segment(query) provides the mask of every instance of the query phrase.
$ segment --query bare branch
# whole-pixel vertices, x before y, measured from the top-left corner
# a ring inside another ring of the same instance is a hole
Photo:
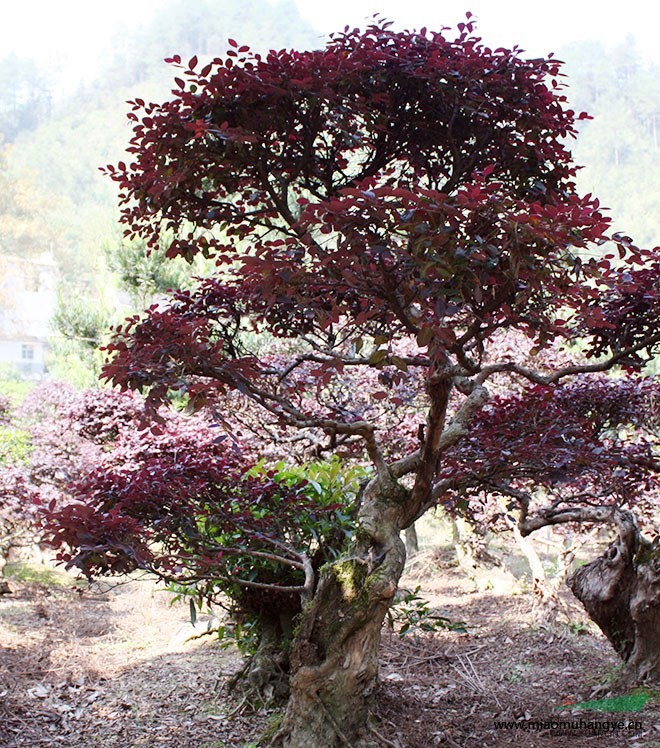
[[[437,446],[438,453],[444,452],[468,433],[470,421],[476,412],[482,407],[489,397],[489,391],[481,384],[475,384],[457,412],[440,436]],[[389,466],[390,472],[395,478],[399,478],[418,469],[422,456],[422,450],[420,449],[393,463]]]
[[[544,385],[552,384],[564,378],[580,374],[602,372],[609,370],[633,354],[660,342],[660,332],[647,338],[642,342],[622,350],[597,363],[591,364],[578,364],[561,368],[548,375],[544,375],[511,362],[504,362],[484,367],[478,377],[479,382],[483,382],[493,374],[507,372],[516,374],[534,383]]]
[[[313,566],[309,558],[304,554],[302,554],[305,577],[304,590],[301,594],[303,605],[312,600],[315,587],[315,574]]]
[[[614,520],[617,508],[612,506],[582,506],[565,507],[554,511],[540,511],[539,513],[525,519],[519,523],[521,534],[526,536],[543,527],[572,522],[609,522]]]
[[[216,546],[211,546],[213,550],[224,553],[231,556],[244,555],[267,560],[292,567],[301,570],[305,568],[303,563],[281,556],[266,552],[218,545]]]
[[[440,376],[431,377],[427,386],[427,393],[430,403],[426,421],[426,432],[424,441],[421,448],[411,499],[416,507],[425,502],[431,492],[432,482],[437,472],[441,438],[443,436],[450,393],[453,384],[451,376],[445,374],[444,378]]]
[[[319,429],[329,434],[354,436],[358,436],[364,439],[368,454],[378,472],[384,475],[389,471],[375,437],[375,426],[367,421],[361,420],[349,422],[314,416],[302,412],[292,405],[290,401],[284,397],[259,387],[255,383],[243,378],[236,378],[240,383],[240,390],[248,397],[289,426],[300,428]]]

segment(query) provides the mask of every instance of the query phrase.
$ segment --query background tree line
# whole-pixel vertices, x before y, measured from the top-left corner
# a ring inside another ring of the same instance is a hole
[[[112,41],[106,66],[94,81],[81,83],[77,90],[63,97],[48,73],[29,60],[12,55],[0,60],[0,180],[5,184],[0,210],[3,253],[29,252],[24,239],[36,236],[30,247],[51,247],[56,257],[63,300],[77,298],[76,309],[82,314],[81,329],[89,332],[89,316],[96,318],[101,329],[109,323],[109,313],[97,314],[99,297],[105,300],[100,306],[116,307],[117,268],[133,260],[139,249],[122,243],[116,221],[116,195],[112,184],[100,175],[98,167],[120,159],[129,137],[126,102],[139,87],[140,95],[160,100],[172,87],[163,58],[174,53],[212,57],[225,50],[229,32],[259,50],[273,46],[311,48],[320,45],[321,37],[301,18],[293,1],[274,4],[261,0],[244,3],[228,0],[219,14],[212,0],[197,3],[194,8],[179,0],[172,0],[147,25],[124,28]],[[660,117],[660,67],[643,59],[630,38],[619,45],[611,49],[598,42],[578,42],[558,50],[557,56],[565,62],[569,101],[576,111],[587,111],[594,119],[580,123],[581,138],[571,143],[576,163],[585,165],[577,180],[581,191],[596,193],[615,218],[615,227],[642,244],[654,244],[660,231],[660,158],[658,124]],[[70,336],[78,313],[67,302],[60,314],[60,331]],[[5,228],[19,213],[25,227],[20,240]],[[133,302],[125,296],[125,311]],[[92,305],[95,311],[83,312],[83,307]]]

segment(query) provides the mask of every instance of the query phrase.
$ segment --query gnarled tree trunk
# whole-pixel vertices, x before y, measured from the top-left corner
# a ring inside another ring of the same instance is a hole
[[[375,475],[367,484],[359,500],[356,537],[350,552],[339,560],[323,567],[314,597],[301,616],[301,625],[292,650],[291,694],[282,726],[271,744],[280,748],[370,748],[378,743],[371,739],[368,722],[378,686],[378,655],[382,623],[396,592],[406,559],[406,548],[399,534],[433,505],[433,481],[438,469],[441,452],[465,434],[466,426],[475,410],[484,403],[488,392],[481,386],[473,387],[460,410],[445,430],[445,422],[453,374],[439,368],[428,381],[429,408],[423,442],[419,451],[388,466],[379,451],[372,429],[363,428],[368,451],[374,463]],[[407,488],[397,479],[415,473],[412,488]]]
[[[405,562],[405,546],[400,537],[400,516],[402,503],[405,499],[402,488],[393,480],[388,483],[376,477],[365,490],[360,510],[360,529],[350,554],[322,568],[315,597],[303,613],[301,625],[293,647],[291,693],[284,721],[272,744],[286,748],[330,748],[350,746],[354,748],[371,745],[367,726],[378,683],[378,655],[382,623],[395,593]]]
[[[257,649],[247,662],[245,667],[231,683],[232,687],[238,685],[248,691],[252,690],[257,692],[264,701],[268,702],[274,699],[284,697],[288,692],[289,663],[288,650],[284,643],[286,634],[282,627],[272,620],[263,620],[261,626],[262,630]]]
[[[616,512],[618,535],[603,556],[578,569],[567,580],[572,591],[582,603],[590,616],[603,632],[626,664],[626,677],[632,681],[647,679],[660,682],[660,538],[651,543],[642,538],[632,515],[627,512]]]
[[[299,595],[292,593],[286,594],[280,593],[275,603],[262,590],[246,588],[236,600],[231,615],[236,625],[248,620],[258,622],[259,640],[256,650],[246,661],[243,668],[228,681],[227,687],[231,690],[237,689],[244,690],[251,701],[253,696],[269,702],[275,699],[280,699],[288,694],[290,667],[290,645],[295,624],[301,610],[301,603]]]

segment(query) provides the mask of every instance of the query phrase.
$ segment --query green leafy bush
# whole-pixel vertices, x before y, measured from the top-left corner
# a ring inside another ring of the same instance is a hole
[[[301,500],[296,506],[295,527],[282,527],[282,541],[303,548],[316,572],[324,563],[336,558],[353,535],[354,522],[351,508],[369,471],[362,467],[334,459],[294,467],[281,462],[270,468],[262,461],[246,472],[246,478],[267,478],[281,485],[288,492],[293,490],[299,493]],[[242,654],[254,654],[262,637],[265,620],[280,614],[292,623],[300,608],[297,598],[285,604],[266,590],[263,594],[230,581],[225,577],[216,581],[205,579],[203,585],[171,583],[168,588],[175,595],[174,602],[189,597],[191,608],[191,622],[196,623],[197,612],[202,610],[212,588],[221,592],[213,601],[222,603],[230,615],[226,620],[210,619],[207,630],[217,632],[222,646],[237,645]],[[283,583],[281,565],[266,558],[255,557],[246,549],[245,558],[238,553],[232,561],[233,575],[258,583]],[[249,507],[243,504],[239,509],[251,512],[256,523],[279,523],[277,502],[252,502]],[[214,537],[217,543],[224,546],[235,545],[238,539],[232,533],[218,528]],[[287,648],[293,629],[286,626],[281,632],[283,649]]]

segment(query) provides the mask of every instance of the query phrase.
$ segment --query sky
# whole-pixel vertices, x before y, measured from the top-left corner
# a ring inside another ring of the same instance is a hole
[[[453,26],[464,19],[467,10],[476,16],[478,33],[488,46],[512,46],[517,44],[534,56],[546,55],[568,42],[587,39],[602,40],[609,45],[624,41],[630,33],[645,55],[660,64],[660,4],[655,0],[553,0],[543,3],[532,0],[331,0],[325,3],[314,0],[295,0],[302,14],[317,25],[329,30],[341,28],[345,25],[362,25],[363,19],[377,12],[403,26],[418,28],[424,26],[435,31],[442,26]]]
[[[601,40],[610,45],[625,41],[628,34],[633,36],[640,51],[649,59],[660,64],[660,3],[650,0],[559,0],[543,3],[526,0],[324,0],[294,0],[303,15],[323,34],[346,26],[363,26],[376,12],[395,22],[398,27],[438,29],[443,26],[454,26],[463,19],[469,9],[478,20],[478,32],[488,46],[521,46],[531,56],[540,56],[556,50],[567,42],[586,39]],[[106,47],[115,31],[128,24],[146,20],[164,0],[112,0],[108,3],[83,0],[0,0],[0,58],[11,51],[49,66],[55,74],[75,79],[88,66],[95,67],[100,64],[99,51]]]

